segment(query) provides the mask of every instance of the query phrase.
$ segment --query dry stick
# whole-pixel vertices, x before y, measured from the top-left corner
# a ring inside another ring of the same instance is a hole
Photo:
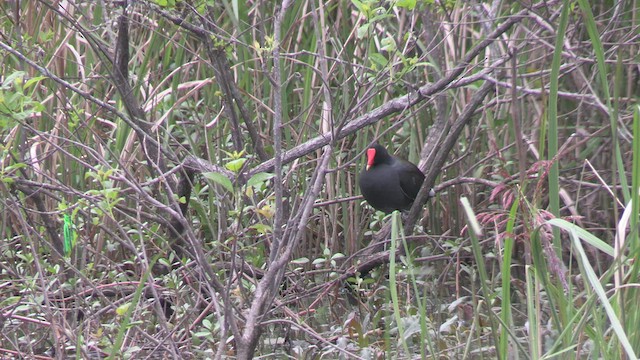
[[[284,220],[284,214],[282,160],[282,125],[283,121],[281,73],[280,56],[281,27],[287,8],[292,2],[286,0],[277,11],[274,27],[273,62],[273,67],[271,77],[269,77],[273,87],[274,101],[273,136],[274,146],[274,165],[275,179],[274,183],[275,201],[275,212],[271,250],[268,262],[273,263],[280,251],[282,236],[282,227]]]
[[[280,38],[281,27],[288,7],[292,4],[292,0],[285,0],[276,11],[274,26],[273,65],[272,74],[270,78],[273,87],[274,101],[274,120],[273,127],[275,160],[274,158],[275,178],[274,186],[275,190],[275,207],[276,211],[274,221],[272,242],[268,268],[264,278],[259,282],[246,320],[244,331],[241,336],[236,336],[238,352],[237,359],[252,359],[261,333],[260,322],[267,309],[266,305],[271,303],[275,295],[286,264],[288,260],[288,251],[280,254],[281,247],[285,244],[286,239],[283,235],[282,226],[284,221],[282,163],[282,118],[283,114],[282,101],[281,67],[280,62]]]
[[[113,81],[133,122],[137,123],[142,131],[136,133],[142,146],[143,152],[147,160],[150,174],[162,174],[166,173],[165,155],[167,155],[158,142],[154,141],[153,132],[151,124],[147,122],[144,111],[135,97],[127,76],[128,72],[126,68],[129,61],[128,54],[129,39],[128,32],[128,17],[125,8],[119,19],[118,37],[116,47],[116,57],[113,70],[111,73]],[[187,204],[179,204],[174,195],[174,189],[178,186],[172,181],[165,181],[160,184],[164,187],[171,210],[171,222],[167,229],[167,233],[173,237],[172,246],[178,255],[182,256],[184,248],[192,248],[186,246],[180,230],[188,229],[184,215]],[[183,180],[178,190],[182,192],[190,191],[193,174],[185,171],[182,175]],[[108,52],[92,37],[88,37],[89,42],[98,54],[102,53],[109,60]],[[188,242],[196,243],[195,237],[191,231],[187,231]],[[86,31],[78,24],[77,26],[81,33]],[[159,196],[159,189],[155,187],[157,196]],[[161,205],[162,209],[167,207]]]
[[[255,128],[252,132],[252,125],[246,115],[246,109],[240,96],[235,97],[238,93],[224,49],[214,44],[209,36],[203,36],[207,33],[203,31],[196,33],[205,44],[207,53],[209,56],[218,83],[224,94],[222,99],[223,103],[223,109],[226,113],[231,123],[232,139],[236,151],[240,151],[244,148],[238,117],[233,104],[237,104],[243,116],[251,137],[256,137]],[[229,323],[235,338],[240,337],[239,329],[233,316],[234,311],[232,302],[230,298],[231,291],[234,281],[234,273],[236,268],[237,252],[237,242],[233,241],[231,256],[231,271],[229,275],[225,290],[220,293],[222,300],[227,321],[224,323]],[[216,358],[221,358],[226,346],[226,341],[219,341],[216,353]],[[204,24],[215,34],[215,25],[194,11]],[[220,333],[220,338],[224,340],[227,336],[227,327],[223,323]],[[259,157],[262,158],[264,153],[260,141],[256,144],[254,140]]]
[[[143,131],[141,132],[136,132],[145,156],[147,160],[147,165],[150,174],[161,174],[166,172],[166,164],[158,143],[148,139],[153,139],[151,125],[146,120],[146,116],[143,109],[135,96],[128,77],[129,50],[129,33],[128,28],[129,24],[126,4],[124,4],[122,13],[118,19],[118,34],[113,65],[111,73],[112,80],[115,85],[126,108],[133,121],[137,123]],[[110,59],[107,53],[92,36],[87,38],[91,45],[98,53],[102,52],[105,58]],[[164,316],[158,316],[159,322],[164,331],[168,333],[168,325]],[[171,353],[176,356],[177,352],[177,348],[176,344],[172,342],[170,348]],[[172,193],[172,186],[167,182],[162,182],[169,193]],[[146,256],[140,260],[149,269],[149,264]],[[180,208],[176,201],[169,200],[176,210]],[[156,302],[156,310],[162,311],[158,302]],[[78,23],[77,25],[79,29],[84,30]],[[172,234],[171,229],[167,233]],[[154,296],[158,295],[154,290]],[[180,238],[179,234],[175,237]],[[156,187],[156,191],[160,190]]]
[[[257,154],[259,159],[263,161],[267,160],[269,157],[265,151],[260,135],[254,125],[247,109],[240,91],[234,79],[224,50],[218,49],[212,49],[211,38],[207,36],[203,37],[208,45],[207,47],[216,75],[219,81],[219,85],[223,88],[225,95],[223,99],[227,105],[225,108],[233,109],[234,104],[237,106],[252,142],[252,146]],[[238,131],[240,130],[235,113],[231,110],[233,114],[234,123],[233,125],[238,127]],[[242,151],[241,147],[236,151]]]
[[[440,28],[436,26],[437,22],[431,7],[427,7],[422,16],[422,22],[426,25],[424,29],[424,38],[427,48],[427,54],[431,54],[432,62],[437,66],[432,76],[436,81],[441,79],[442,75],[446,66],[444,54],[440,45],[444,42]],[[440,143],[439,139],[445,132],[448,123],[447,112],[447,95],[443,92],[435,96],[435,102],[436,122],[432,125],[420,155],[423,160],[419,162],[419,167],[424,173],[427,166],[430,166],[429,158],[433,156],[438,144]]]
[[[282,239],[284,250],[270,265],[264,277],[260,282],[257,287],[245,327],[245,331],[240,346],[249,346],[245,349],[241,347],[237,358],[251,358],[260,334],[260,325],[264,316],[275,298],[287,264],[293,252],[306,230],[306,225],[314,206],[315,200],[323,186],[332,152],[331,146],[325,146],[319,165],[314,173],[307,191],[301,202],[301,211],[297,211],[289,220]],[[277,21],[281,21],[284,11],[283,9]],[[284,3],[283,8],[284,10],[289,3]]]
[[[470,121],[476,110],[482,103],[487,94],[495,87],[491,82],[485,82],[472,97],[470,102],[466,105],[460,116],[452,126],[443,142],[439,147],[441,150],[437,152],[431,167],[425,176],[425,181],[419,192],[406,220],[404,225],[405,233],[412,231],[423,205],[428,198],[429,191],[438,175],[440,169],[446,161],[450,150],[454,147],[459,136],[463,129]]]
[[[222,97],[223,109],[226,113],[231,125],[231,136],[235,151],[239,152],[243,150],[244,144],[237,114],[235,110],[233,94],[231,89],[231,85],[233,82],[233,78],[229,70],[230,68],[226,56],[225,50],[215,46],[208,38],[205,42],[207,50],[217,82],[225,96]]]
[[[320,8],[317,8],[315,1],[311,1],[311,11],[316,37],[316,46],[318,54],[317,60],[319,65],[321,76],[322,96],[321,129],[324,130],[328,129],[331,133],[332,139],[335,139],[335,132],[336,130],[333,115],[333,105],[330,88],[328,85],[330,81],[329,68],[326,57],[327,53],[326,48],[327,43],[324,19],[324,5],[320,2]],[[333,187],[327,186],[327,193],[330,198],[335,198],[335,192]],[[336,208],[330,208],[328,214],[330,218],[335,218],[336,214]],[[325,180],[328,183],[333,183],[332,178],[333,174],[327,172]],[[332,225],[334,236],[337,232],[338,222],[334,221]],[[331,148],[335,145],[335,141],[331,141],[331,147],[325,148],[325,151],[331,151]],[[343,118],[339,128],[344,124],[346,118]]]

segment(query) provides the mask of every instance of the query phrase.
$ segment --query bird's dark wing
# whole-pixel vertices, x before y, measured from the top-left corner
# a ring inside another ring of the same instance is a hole
[[[411,199],[411,201],[415,199],[424,181],[425,176],[413,163],[403,162],[401,171],[399,171],[400,183],[401,188],[405,195]]]

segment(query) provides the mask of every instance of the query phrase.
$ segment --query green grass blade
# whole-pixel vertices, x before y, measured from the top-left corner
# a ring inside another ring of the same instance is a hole
[[[402,315],[400,311],[396,277],[396,262],[395,255],[398,244],[398,239],[402,231],[401,224],[400,213],[395,210],[392,216],[391,245],[389,259],[389,285],[394,313],[398,331],[398,340],[402,343],[405,353],[410,356],[408,345],[404,338],[404,328]]]
[[[420,346],[421,359],[426,359],[426,348],[430,349],[431,353],[435,353],[435,348],[430,336],[428,336],[428,330],[427,323],[428,319],[427,314],[427,299],[421,297],[421,291],[415,274],[420,270],[415,267],[410,255],[410,250],[406,239],[404,231],[400,231],[400,236],[401,236],[405,252],[407,255],[407,259],[406,264],[410,282],[414,293],[414,297],[418,311],[420,327],[420,344],[426,344],[426,346]]]
[[[511,310],[511,270],[512,256],[515,239],[510,235],[505,237],[501,268],[502,280],[502,291],[501,322],[507,326],[512,327],[513,322]],[[506,234],[514,234],[513,230],[516,222],[516,216],[520,201],[520,197],[518,196],[511,206],[508,223],[507,222]],[[508,332],[504,331],[500,335],[500,348],[505,351],[508,347]]]
[[[565,220],[561,219],[552,219],[547,222],[551,225],[567,231],[568,232],[575,232],[578,237],[583,240],[590,245],[593,246],[608,255],[612,257],[614,256],[614,251],[613,247],[597,237],[586,230],[581,228],[580,227]]]
[[[540,306],[539,299],[540,287],[535,275],[535,267],[526,264],[525,268],[527,300],[527,310],[529,329],[528,333],[529,335],[529,351],[532,359],[539,359],[541,354],[540,352],[541,348],[542,340],[540,336],[540,325],[539,321],[540,317]]]
[[[158,255],[151,260],[148,269],[144,273],[141,278],[131,301],[121,321],[117,335],[113,345],[112,346],[108,359],[111,360],[116,358],[116,356],[121,354],[120,349],[123,343],[125,334],[129,329],[133,312],[139,303],[142,295],[143,290],[146,286],[147,279],[153,266],[159,257]]]
[[[468,232],[471,239],[473,252],[480,279],[482,291],[488,307],[490,307],[495,297],[495,295],[489,287],[489,277],[485,266],[484,255],[482,251],[478,237],[481,233],[477,218],[470,204],[469,200],[465,197],[461,197],[460,202],[463,208],[466,218],[469,230]],[[498,334],[499,333],[494,314],[490,311],[489,316],[491,322],[492,338],[496,343],[496,350],[499,358],[506,355],[506,349],[500,348],[500,342]]]
[[[630,193],[627,182],[624,164],[622,157],[617,131],[617,118],[611,104],[611,99],[608,82],[608,73],[605,59],[604,50],[593,14],[589,2],[585,0],[578,0],[579,7],[583,13],[584,21],[589,36],[596,56],[596,60],[602,93],[609,110],[610,124],[611,126],[612,146],[615,153],[615,160],[612,164],[615,175],[617,169],[625,204],[630,200]]]
[[[598,277],[591,266],[587,255],[576,232],[572,231],[570,233],[573,244],[581,260],[588,283],[590,283],[597,296],[605,310],[612,328],[629,359],[637,359],[636,354],[624,330],[620,320],[613,308]]]
[[[636,106],[634,110],[633,123],[633,153],[632,176],[632,189],[636,189],[636,191],[632,191],[632,209],[630,221],[631,225],[630,229],[638,229],[640,213],[640,194],[637,189],[640,189],[640,106]],[[638,231],[633,231],[629,234],[631,238],[629,246],[635,249],[639,248]],[[634,282],[637,277],[633,277],[631,281]]]
[[[549,205],[551,213],[557,217],[560,215],[559,197],[559,166],[557,157],[558,153],[558,94],[560,75],[560,68],[562,60],[562,51],[564,47],[564,39],[568,23],[568,17],[570,6],[570,0],[563,0],[562,9],[555,41],[555,50],[553,56],[551,67],[549,90],[548,125],[548,159],[553,161],[550,169],[548,178],[549,186]],[[560,235],[559,231],[554,229],[554,246],[558,256],[561,256],[561,250]]]

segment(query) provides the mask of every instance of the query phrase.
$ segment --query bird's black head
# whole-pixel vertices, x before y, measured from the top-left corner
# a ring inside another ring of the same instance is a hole
[[[391,157],[387,151],[383,146],[378,144],[375,144],[367,149],[367,171],[373,166],[391,161]]]

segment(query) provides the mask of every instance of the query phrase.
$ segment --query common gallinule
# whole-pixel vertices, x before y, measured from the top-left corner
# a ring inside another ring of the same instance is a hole
[[[412,163],[389,154],[385,148],[378,144],[376,144],[367,149],[367,164],[365,169],[361,173],[359,179],[359,184],[361,192],[367,202],[374,208],[385,213],[389,213],[395,210],[406,210],[410,209],[413,202],[423,183],[425,177],[418,167]]]

